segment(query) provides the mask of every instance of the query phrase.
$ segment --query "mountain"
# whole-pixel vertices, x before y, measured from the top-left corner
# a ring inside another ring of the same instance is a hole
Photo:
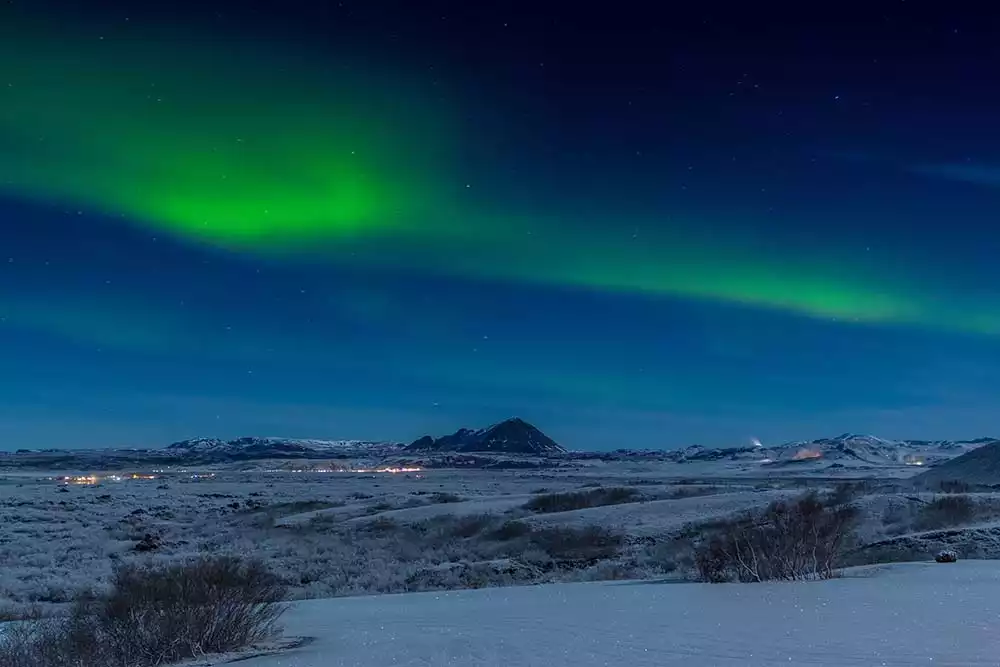
[[[725,448],[708,448],[696,445],[668,453],[666,460],[681,462],[738,461],[757,462],[764,464],[787,464],[812,462],[817,464],[838,463],[842,465],[862,466],[932,465],[948,460],[989,443],[996,442],[993,438],[954,441],[906,440],[889,440],[870,435],[845,433],[834,437],[803,441],[795,441],[773,446],[760,445]]]
[[[341,441],[330,441],[310,439],[296,439],[273,437],[242,437],[230,440],[207,438],[196,438],[173,443],[166,447],[165,451],[174,456],[201,462],[217,462],[274,458],[343,458],[361,456],[381,456],[398,452],[401,445],[390,443],[349,440]]]
[[[814,458],[842,462],[846,460],[875,464],[902,464],[906,462],[906,456],[911,453],[910,448],[904,441],[887,440],[876,436],[846,433],[830,438],[822,438],[810,441],[787,443],[779,448],[779,457],[783,459],[801,460]]]
[[[968,484],[987,485],[1000,485],[1000,440],[991,439],[990,441],[947,461],[913,479],[918,486],[929,487],[936,486],[943,482],[963,482]]]
[[[405,448],[408,452],[438,452],[527,454],[540,455],[563,454],[566,450],[535,427],[521,419],[515,417],[498,423],[484,429],[475,430],[463,428],[450,435],[434,438],[430,436],[424,436]]]

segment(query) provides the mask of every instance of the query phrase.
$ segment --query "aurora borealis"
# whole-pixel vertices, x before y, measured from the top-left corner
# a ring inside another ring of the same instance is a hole
[[[666,446],[822,435],[824,430],[877,431],[889,437],[975,436],[991,429],[992,370],[1000,359],[1000,286],[994,281],[997,148],[984,130],[1000,100],[985,87],[958,85],[981,77],[990,21],[893,7],[881,19],[860,12],[828,25],[794,10],[765,17],[691,9],[664,15],[638,5],[613,16],[516,4],[477,9],[453,2],[245,3],[135,3],[107,0],[73,12],[55,3],[13,3],[0,10],[0,317],[6,438],[30,446],[157,444],[156,439],[251,433],[397,439],[520,413],[574,446]]]

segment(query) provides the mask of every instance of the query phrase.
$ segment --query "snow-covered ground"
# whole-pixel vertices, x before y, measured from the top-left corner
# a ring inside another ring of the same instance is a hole
[[[635,582],[589,583],[306,601],[293,604],[284,618],[287,635],[315,638],[312,642],[288,652],[242,661],[242,667],[664,667],[669,665],[770,666],[776,665],[883,666],[945,665],[970,667],[1000,664],[1000,561],[965,561],[954,564],[904,564],[852,571],[844,578],[818,583],[737,584],[666,584]]]
[[[665,576],[691,576],[691,540],[707,522],[728,517],[806,488],[830,489],[830,481],[807,476],[797,479],[730,477],[728,463],[700,481],[687,464],[629,461],[603,462],[574,469],[514,470],[433,469],[409,473],[268,473],[225,470],[155,473],[157,478],[65,485],[40,473],[4,474],[0,479],[0,558],[5,564],[0,581],[0,612],[16,612],[32,605],[63,605],[83,590],[102,586],[118,563],[183,561],[208,554],[254,555],[285,580],[295,599],[477,587]],[[927,515],[927,507],[938,494],[917,493],[882,477],[854,501],[864,514],[858,532],[863,549],[852,553],[849,563],[929,559],[939,548],[956,548],[962,557],[1000,558],[1000,499],[989,493],[968,494],[976,511],[958,520]],[[622,504],[537,514],[524,505],[540,494],[576,492],[585,494],[599,487],[627,486],[637,495]],[[613,535],[608,549],[600,547],[601,530]]]
[[[590,525],[613,526],[628,526],[629,535],[646,536],[657,536],[694,522],[722,518],[751,508],[763,506],[775,500],[793,495],[792,491],[761,490],[723,493],[687,498],[655,500],[649,502],[612,505],[534,516],[527,520],[536,525],[584,527]]]

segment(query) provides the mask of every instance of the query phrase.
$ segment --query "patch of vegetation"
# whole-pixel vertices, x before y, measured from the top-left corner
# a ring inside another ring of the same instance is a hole
[[[389,517],[379,517],[367,525],[368,529],[375,532],[384,532],[397,529],[399,525],[395,520]]]
[[[484,514],[478,515],[456,517],[451,527],[451,534],[456,537],[461,538],[470,538],[480,534],[495,522],[494,517]]]
[[[563,512],[601,506],[638,502],[644,499],[643,495],[634,489],[623,487],[613,487],[609,488],[598,488],[587,491],[548,494],[537,496],[526,503],[522,508],[537,513],[548,513]]]
[[[680,485],[675,487],[668,493],[667,498],[673,500],[678,500],[688,498],[699,497],[718,494],[722,490],[717,486],[695,485]]]
[[[921,508],[918,514],[915,526],[918,530],[931,530],[965,524],[970,522],[974,519],[976,512],[976,505],[968,495],[944,495],[936,498]]]
[[[972,487],[969,483],[957,480],[943,480],[938,485],[938,490],[943,493],[958,494],[963,494],[971,491]]]
[[[345,504],[326,501],[314,500],[307,500],[305,501],[296,501],[266,505],[255,503],[255,501],[247,501],[246,506],[250,512],[265,512],[275,517],[288,516],[313,511],[334,508]]]
[[[530,540],[533,545],[542,549],[552,557],[563,560],[592,562],[610,558],[616,555],[623,541],[622,536],[597,526],[589,526],[584,528],[556,527],[537,530],[530,533]]]
[[[855,500],[867,492],[867,486],[865,482],[844,481],[837,484],[827,497],[825,502],[831,506],[845,505]]]
[[[524,536],[531,532],[531,527],[527,524],[521,521],[513,520],[509,520],[487,534],[487,538],[499,541],[506,541],[516,539]]]
[[[455,503],[462,502],[464,499],[460,496],[456,494],[447,492],[433,492],[428,494],[428,498],[431,503],[443,504],[448,503]]]

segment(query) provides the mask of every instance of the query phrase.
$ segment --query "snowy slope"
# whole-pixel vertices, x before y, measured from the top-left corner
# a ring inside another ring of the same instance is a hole
[[[1000,442],[993,442],[952,459],[916,478],[916,482],[928,488],[945,481],[959,481],[972,484],[1000,484]]]
[[[283,654],[254,658],[241,662],[242,667],[571,667],[609,666],[654,667],[702,665],[722,666],[821,665],[835,666],[998,665],[1000,656],[1000,561],[964,561],[953,565],[909,564],[857,572],[847,578],[811,584],[666,584],[631,582],[576,584],[308,601],[295,604],[284,619],[289,634],[314,637],[316,641]]]

